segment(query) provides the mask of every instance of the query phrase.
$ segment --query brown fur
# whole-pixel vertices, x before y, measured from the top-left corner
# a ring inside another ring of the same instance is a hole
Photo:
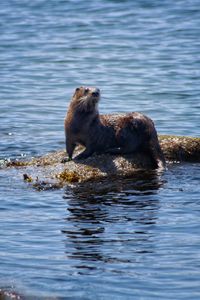
[[[94,153],[100,153],[123,154],[138,152],[144,152],[149,155],[152,161],[152,166],[156,168],[165,165],[165,160],[158,141],[157,133],[152,120],[143,114],[135,112],[120,114],[115,114],[99,115],[98,108],[98,104],[100,97],[100,91],[96,88],[91,88],[81,87],[76,89],[69,106],[65,121],[66,150],[70,159],[71,159],[75,148],[77,144],[85,145],[85,150],[76,157],[76,159],[83,159],[88,157]]]

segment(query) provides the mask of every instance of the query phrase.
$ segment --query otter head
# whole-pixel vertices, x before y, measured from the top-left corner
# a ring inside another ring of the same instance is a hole
[[[88,87],[78,87],[80,88],[76,88],[72,99],[72,103],[73,107],[81,111],[90,112],[98,111],[98,103],[100,99],[100,91],[98,88]]]

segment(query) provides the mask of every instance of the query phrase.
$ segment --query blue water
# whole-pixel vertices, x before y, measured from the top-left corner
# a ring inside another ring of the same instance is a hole
[[[154,120],[159,133],[194,136],[200,136],[200,8],[198,0],[161,1],[129,0],[96,0],[92,1],[74,0],[69,1],[59,0],[7,0],[0,3],[0,159],[38,156],[64,147],[63,121],[68,103],[75,88],[81,85],[98,86],[101,90],[102,96],[100,107],[102,113],[126,111],[139,111],[148,115]],[[103,192],[65,189],[57,191],[36,192],[22,182],[22,171],[13,169],[0,170],[0,289],[12,289],[27,296],[32,296],[36,299],[54,297],[65,299],[166,299],[200,299],[200,227],[199,222],[200,164],[172,164],[162,177],[155,174],[140,174],[134,178],[115,183]]]

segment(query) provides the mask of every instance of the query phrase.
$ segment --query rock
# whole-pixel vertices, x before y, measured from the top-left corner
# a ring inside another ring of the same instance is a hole
[[[152,169],[151,163],[147,155],[143,154],[115,155],[104,154],[100,155],[94,155],[84,160],[79,161],[73,160],[62,163],[65,161],[66,155],[65,151],[57,151],[29,161],[13,161],[7,162],[7,167],[26,168],[23,177],[26,182],[39,190],[60,188],[66,185],[70,185],[87,182],[94,182],[102,180],[107,180],[112,181],[114,178],[131,177],[137,170]],[[185,161],[192,162],[200,162],[200,138],[178,136],[160,135],[159,139],[161,147],[168,162],[181,162]],[[80,147],[76,151],[75,155],[82,150]]]

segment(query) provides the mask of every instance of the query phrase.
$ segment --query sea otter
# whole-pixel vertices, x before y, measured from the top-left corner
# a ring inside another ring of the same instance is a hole
[[[90,156],[94,153],[127,154],[139,152],[143,152],[151,158],[153,168],[163,167],[165,164],[165,160],[158,140],[157,133],[152,120],[143,114],[136,112],[100,115],[98,109],[98,103],[100,99],[100,91],[98,88],[88,87],[78,87],[75,91],[70,103],[67,114],[65,118],[65,122],[66,150],[70,160],[77,144],[82,144],[85,148],[85,150],[74,158],[79,159],[84,159]]]

